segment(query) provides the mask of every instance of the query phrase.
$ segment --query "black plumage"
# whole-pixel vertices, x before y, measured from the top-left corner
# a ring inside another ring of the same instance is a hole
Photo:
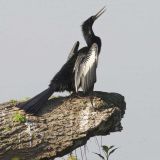
[[[77,41],[74,45],[70,53],[66,63],[64,64],[60,70],[53,78],[50,83],[48,88],[37,95],[30,99],[24,103],[18,104],[17,107],[24,110],[25,112],[29,113],[36,114],[39,110],[47,101],[50,96],[55,92],[60,92],[67,91],[72,92],[70,91],[75,91],[74,80],[74,74],[73,70],[77,56],[78,52],[79,42]]]
[[[77,41],[74,45],[68,57],[67,61],[62,67],[60,70],[54,77],[51,81],[48,88],[32,98],[27,101],[16,106],[24,110],[29,113],[36,114],[39,110],[40,108],[44,106],[50,96],[55,92],[61,92],[66,91],[73,92],[77,92],[80,87],[82,88],[85,93],[88,92],[92,91],[94,87],[94,83],[96,82],[96,71],[98,60],[98,56],[100,52],[101,46],[101,42],[100,38],[94,35],[92,28],[92,26],[95,20],[104,12],[104,7],[103,9],[99,11],[96,15],[91,17],[84,22],[82,26],[82,31],[87,44],[87,46],[82,48],[78,50],[79,46],[79,42]]]
[[[77,59],[75,63],[74,69],[75,75],[75,87],[77,93],[78,91],[79,90],[77,89],[82,88],[83,92],[85,93],[93,91],[95,82],[96,82],[96,70],[98,62],[98,58],[101,48],[101,39],[94,34],[92,27],[95,21],[99,16],[105,12],[105,7],[101,9],[96,15],[92,16],[85,21],[82,25],[82,32],[85,40],[87,44],[87,47],[85,47],[78,51],[78,55]]]

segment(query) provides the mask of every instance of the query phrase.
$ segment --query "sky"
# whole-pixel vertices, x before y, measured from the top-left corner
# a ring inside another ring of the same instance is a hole
[[[81,31],[81,26],[82,22],[95,13],[105,5],[108,11],[96,21],[93,28],[96,35],[102,38],[102,46],[97,73],[97,82],[95,85],[95,90],[110,92],[116,92],[124,95],[127,105],[127,109],[124,117],[122,121],[123,131],[111,134],[102,138],[103,144],[114,145],[119,148],[110,159],[127,160],[143,159],[147,160],[159,158],[160,130],[159,124],[160,120],[160,101],[159,97],[160,85],[160,26],[160,2],[156,0],[151,1],[147,0],[98,0],[83,0],[79,1],[71,0],[13,0],[0,0],[0,94],[0,103],[13,99],[21,99],[25,97],[31,97],[47,88],[49,83],[52,78],[65,62],[70,51],[75,41],[79,40],[81,48],[85,43]],[[95,155],[91,153],[99,150],[93,137],[87,144],[90,151],[87,158],[89,160],[95,159]]]

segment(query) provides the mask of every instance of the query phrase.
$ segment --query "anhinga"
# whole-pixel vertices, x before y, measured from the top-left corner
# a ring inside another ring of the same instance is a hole
[[[61,92],[66,91],[73,92],[77,92],[80,87],[81,87],[85,94],[86,93],[92,91],[93,91],[94,85],[96,81],[96,71],[98,59],[98,56],[100,52],[101,48],[101,42],[100,38],[94,35],[92,28],[92,26],[94,22],[105,10],[105,8],[102,8],[96,15],[92,16],[84,22],[82,26],[82,30],[87,46],[82,48],[78,51],[79,44],[78,40],[74,45],[68,57],[68,61],[64,64],[60,70],[54,77],[51,81],[48,88],[26,102],[18,105],[16,106],[24,110],[29,113],[36,114],[39,110],[47,101],[50,96],[55,92]]]
[[[58,73],[54,76],[50,83],[48,88],[32,98],[25,102],[17,105],[17,107],[24,110],[25,112],[33,114],[36,114],[43,105],[47,102],[48,98],[55,92],[60,92],[67,91],[72,92],[70,91],[75,91],[74,80],[74,75],[73,70],[77,56],[79,44],[78,40],[74,45],[68,57],[67,61],[62,67]]]
[[[85,21],[82,25],[82,29],[83,35],[88,46],[81,49],[78,52],[78,56],[75,65],[74,69],[75,75],[75,88],[77,93],[79,91],[77,90],[81,87],[84,93],[90,92],[93,91],[94,87],[94,83],[96,82],[96,70],[98,62],[98,58],[101,48],[101,39],[95,35],[92,28],[93,24],[97,18],[105,12],[105,7],[103,7],[96,15],[92,16]]]

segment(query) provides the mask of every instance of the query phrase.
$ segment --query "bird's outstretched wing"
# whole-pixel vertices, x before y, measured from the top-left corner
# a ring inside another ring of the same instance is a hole
[[[74,69],[75,73],[75,83],[76,93],[78,90],[80,86],[84,92],[90,91],[89,90],[90,88],[94,86],[94,84],[96,81],[96,71],[98,60],[98,45],[95,43],[93,43],[87,54],[85,53],[79,54],[76,61]]]
[[[79,41],[78,41],[74,43],[73,47],[70,52],[68,56],[68,60],[76,53],[78,52],[79,45]]]

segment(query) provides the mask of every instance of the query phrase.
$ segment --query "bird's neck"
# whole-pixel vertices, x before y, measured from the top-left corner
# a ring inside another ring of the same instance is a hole
[[[95,43],[98,45],[98,50],[100,51],[98,51],[100,54],[101,46],[101,39],[97,36],[95,35],[92,29],[92,26],[88,26],[82,25],[82,29],[83,35],[88,47],[90,48],[94,42]]]
[[[93,31],[92,26],[90,26],[82,25],[82,30],[84,38],[88,46],[92,45],[92,40],[94,39],[95,35]]]

